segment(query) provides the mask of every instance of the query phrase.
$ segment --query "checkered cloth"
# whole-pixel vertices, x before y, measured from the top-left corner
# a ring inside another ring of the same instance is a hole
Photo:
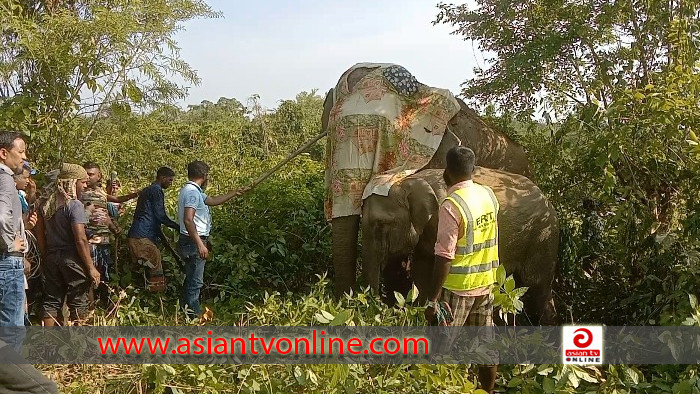
[[[445,341],[439,344],[449,349],[455,346],[463,348],[467,348],[476,341],[483,343],[488,343],[494,341],[494,333],[492,329],[486,327],[494,326],[493,319],[493,297],[492,293],[479,296],[460,296],[448,290],[443,288],[442,297],[442,301],[447,303],[452,311],[453,319],[451,326],[455,327],[460,326],[465,326],[484,327],[484,329],[480,329],[475,338],[467,338],[461,337],[461,341],[467,340],[469,343],[457,343],[456,341],[459,336],[459,332],[455,330],[450,331]],[[485,357],[485,364],[492,365],[498,363],[498,352],[490,350],[480,354]]]
[[[453,319],[452,326],[493,326],[493,295],[490,293],[480,296],[473,297],[471,296],[460,296],[446,289],[443,289],[442,296],[442,301],[446,301],[452,311]]]

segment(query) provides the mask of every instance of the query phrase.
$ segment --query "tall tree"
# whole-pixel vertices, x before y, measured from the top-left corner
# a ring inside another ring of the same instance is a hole
[[[560,213],[564,235],[577,232],[583,198],[598,200],[612,215],[607,218],[606,246],[602,252],[609,263],[600,289],[591,289],[590,294],[613,286],[633,295],[627,300],[606,298],[601,305],[621,305],[614,318],[605,317],[609,322],[626,323],[633,321],[645,323],[668,305],[686,301],[654,291],[641,295],[633,289],[640,287],[659,288],[653,277],[682,289],[688,283],[677,261],[700,262],[694,253],[700,228],[700,211],[696,196],[700,191],[700,141],[695,134],[700,123],[700,0],[515,0],[478,0],[465,4],[440,4],[435,23],[447,23],[455,27],[454,33],[474,42],[487,55],[486,66],[475,70],[476,77],[464,83],[463,95],[480,109],[490,105],[499,113],[529,120],[534,114],[547,121],[552,132],[523,135],[523,140],[534,161],[538,181],[550,195]],[[589,278],[567,287],[580,289],[592,285]],[[594,303],[591,299],[585,300],[573,295],[575,302]],[[601,311],[600,306],[589,304],[587,309]],[[574,263],[580,260],[573,251],[569,253]]]
[[[0,0],[3,29],[0,35],[3,45],[0,51],[0,126],[18,129],[34,134],[34,143],[57,146],[56,157],[63,156],[63,144],[80,142],[90,136],[94,122],[85,129],[72,123],[80,116],[91,116],[95,119],[113,112],[128,112],[133,107],[146,109],[160,103],[170,103],[185,96],[187,87],[173,82],[169,77],[177,75],[186,85],[200,82],[195,72],[180,57],[178,47],[172,36],[182,27],[182,23],[193,18],[218,16],[203,0],[66,0]]]

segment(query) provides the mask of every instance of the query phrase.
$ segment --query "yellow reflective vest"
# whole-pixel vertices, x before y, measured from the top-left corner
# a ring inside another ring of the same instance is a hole
[[[457,242],[457,250],[448,276],[443,287],[449,290],[462,291],[475,289],[493,284],[496,280],[496,271],[499,265],[498,250],[498,230],[497,219],[499,204],[493,191],[488,187],[474,183],[473,185],[465,188],[458,189],[445,199],[451,201],[458,209],[461,215],[464,230]]]

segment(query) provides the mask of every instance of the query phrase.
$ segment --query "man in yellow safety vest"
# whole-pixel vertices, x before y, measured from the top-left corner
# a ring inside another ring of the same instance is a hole
[[[471,178],[475,167],[475,156],[472,150],[463,146],[457,146],[448,151],[446,158],[446,167],[443,177],[448,188],[447,195],[440,208],[433,277],[433,284],[425,314],[426,318],[430,323],[435,317],[438,299],[445,302],[449,305],[453,315],[452,326],[493,326],[493,297],[491,293],[492,286],[496,281],[496,271],[499,265],[498,250],[498,233],[497,218],[499,205],[494,193],[489,187],[474,183]],[[497,369],[495,365],[479,366],[479,380],[483,390],[491,393],[494,389]]]

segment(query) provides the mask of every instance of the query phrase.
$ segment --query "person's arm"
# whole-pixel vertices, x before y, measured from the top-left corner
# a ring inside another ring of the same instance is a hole
[[[183,220],[187,231],[189,236],[197,246],[198,251],[199,255],[202,259],[207,259],[209,254],[208,249],[202,240],[199,236],[197,232],[195,222],[194,224],[195,209],[190,207],[184,207],[184,216]]]
[[[0,233],[7,252],[13,252],[22,251],[16,249],[15,240],[15,230],[12,215],[12,202],[11,198],[18,198],[16,193],[11,194],[2,192],[0,192]]]
[[[167,214],[165,210],[165,206],[164,195],[162,192],[153,192],[150,197],[151,199],[151,204],[154,210],[154,214],[156,219],[159,223],[175,230],[179,230],[179,224],[172,220]]]
[[[432,288],[429,294],[429,301],[436,301],[440,298],[442,291],[442,287],[446,280],[449,273],[451,267],[452,259],[448,259],[444,257],[440,256],[435,256],[435,260],[432,277],[433,279]]]
[[[234,197],[238,196],[248,191],[251,188],[248,186],[235,189],[223,195],[215,196],[207,196],[206,201],[205,199],[205,204],[211,206],[215,206],[223,204],[228,201]]]
[[[120,196],[119,197],[108,194],[107,195],[107,200],[108,202],[117,203],[123,203],[131,200],[137,197],[138,197],[140,191],[136,191],[126,195]]]
[[[95,286],[100,283],[100,274],[95,267],[90,251],[89,245],[85,231],[85,224],[73,222],[71,225],[78,254],[83,264],[86,273],[92,280]]]
[[[113,234],[117,236],[121,234],[122,230],[116,222],[109,216],[107,218],[107,225],[110,230]]]
[[[460,231],[461,216],[454,205],[451,202],[447,201],[441,205],[438,215],[438,227],[437,238],[435,248],[435,260],[432,275],[432,281],[429,289],[428,298],[431,304],[437,301],[440,297],[442,292],[442,288],[448,276],[455,254]],[[435,315],[435,308],[431,305],[426,308],[425,314],[426,320],[431,321]]]

